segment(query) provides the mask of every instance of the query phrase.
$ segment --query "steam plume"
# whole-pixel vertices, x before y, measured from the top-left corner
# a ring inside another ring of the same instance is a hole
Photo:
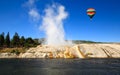
[[[45,32],[46,36],[46,44],[49,45],[63,45],[67,44],[67,43],[64,38],[65,36],[63,35],[65,35],[63,27],[63,20],[67,18],[68,14],[65,10],[65,7],[61,5],[55,4],[53,4],[53,5],[46,8],[45,11],[45,15],[43,17],[42,23],[42,27]]]
[[[43,15],[39,15],[41,14],[39,13],[37,8],[36,7],[36,3],[35,5],[36,0],[28,0],[28,2],[26,3],[29,8],[29,12],[28,13],[30,17],[31,17],[33,21],[39,21],[40,24],[40,21],[42,25],[40,25],[40,29],[41,29],[45,32],[46,36],[46,39],[45,44],[50,45],[68,45],[69,43],[65,41],[65,35],[63,27],[63,21],[67,18],[68,14],[65,10],[65,7],[62,5],[56,4],[58,3],[53,3],[52,5],[47,7],[44,11],[44,14]]]

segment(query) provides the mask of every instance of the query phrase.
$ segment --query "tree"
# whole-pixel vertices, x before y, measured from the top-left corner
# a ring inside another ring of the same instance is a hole
[[[16,47],[18,47],[20,44],[20,39],[18,33],[16,32],[13,37],[12,41],[12,45]]]
[[[35,38],[37,39],[33,39],[34,41],[35,46],[36,45],[40,45],[42,43],[38,40],[40,39]]]
[[[27,48],[35,46],[34,45],[34,40],[30,37],[28,38],[27,38],[25,42],[25,47]]]
[[[0,33],[0,47],[2,47],[2,42],[3,44],[2,39],[2,35]]]
[[[34,40],[30,37],[26,39],[26,43],[30,44],[34,44]]]
[[[5,43],[7,47],[10,47],[10,39],[9,32],[8,32],[5,39]]]
[[[4,43],[4,33],[3,31],[1,35],[0,33],[0,46],[3,47]]]
[[[20,44],[23,48],[24,47],[25,41],[25,39],[23,35],[20,39]]]

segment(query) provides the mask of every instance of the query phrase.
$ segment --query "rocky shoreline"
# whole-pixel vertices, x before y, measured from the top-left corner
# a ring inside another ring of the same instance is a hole
[[[32,48],[28,49],[25,53],[21,53],[18,55],[17,55],[14,53],[0,53],[0,58],[120,58],[120,44],[77,44],[79,45],[67,46],[54,46],[40,45],[34,48]]]

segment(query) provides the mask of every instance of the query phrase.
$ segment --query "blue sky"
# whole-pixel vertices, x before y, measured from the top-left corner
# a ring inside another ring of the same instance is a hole
[[[44,7],[45,9],[47,5],[51,5],[54,2],[58,3],[64,6],[69,15],[68,16],[66,20],[64,20],[64,24],[65,36],[66,39],[79,40],[88,40],[106,42],[120,42],[120,0],[37,0],[36,4],[36,8],[37,8],[39,13],[43,13]],[[8,31],[9,32],[10,32],[11,37],[13,36],[16,31],[20,36],[22,36],[36,38],[40,38],[45,37],[45,35],[42,30],[41,32],[38,28],[41,22],[40,20],[39,23],[39,24],[32,21],[29,16],[28,13],[28,9],[24,4],[28,1],[26,0],[0,0],[0,33],[5,32],[6,35]],[[91,7],[94,8],[95,8],[96,12],[95,16],[93,17],[92,22],[89,18],[86,13],[86,10]]]

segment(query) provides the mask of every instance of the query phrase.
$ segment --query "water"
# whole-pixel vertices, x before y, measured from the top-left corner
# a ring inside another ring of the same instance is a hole
[[[120,59],[0,59],[0,75],[120,75]]]

